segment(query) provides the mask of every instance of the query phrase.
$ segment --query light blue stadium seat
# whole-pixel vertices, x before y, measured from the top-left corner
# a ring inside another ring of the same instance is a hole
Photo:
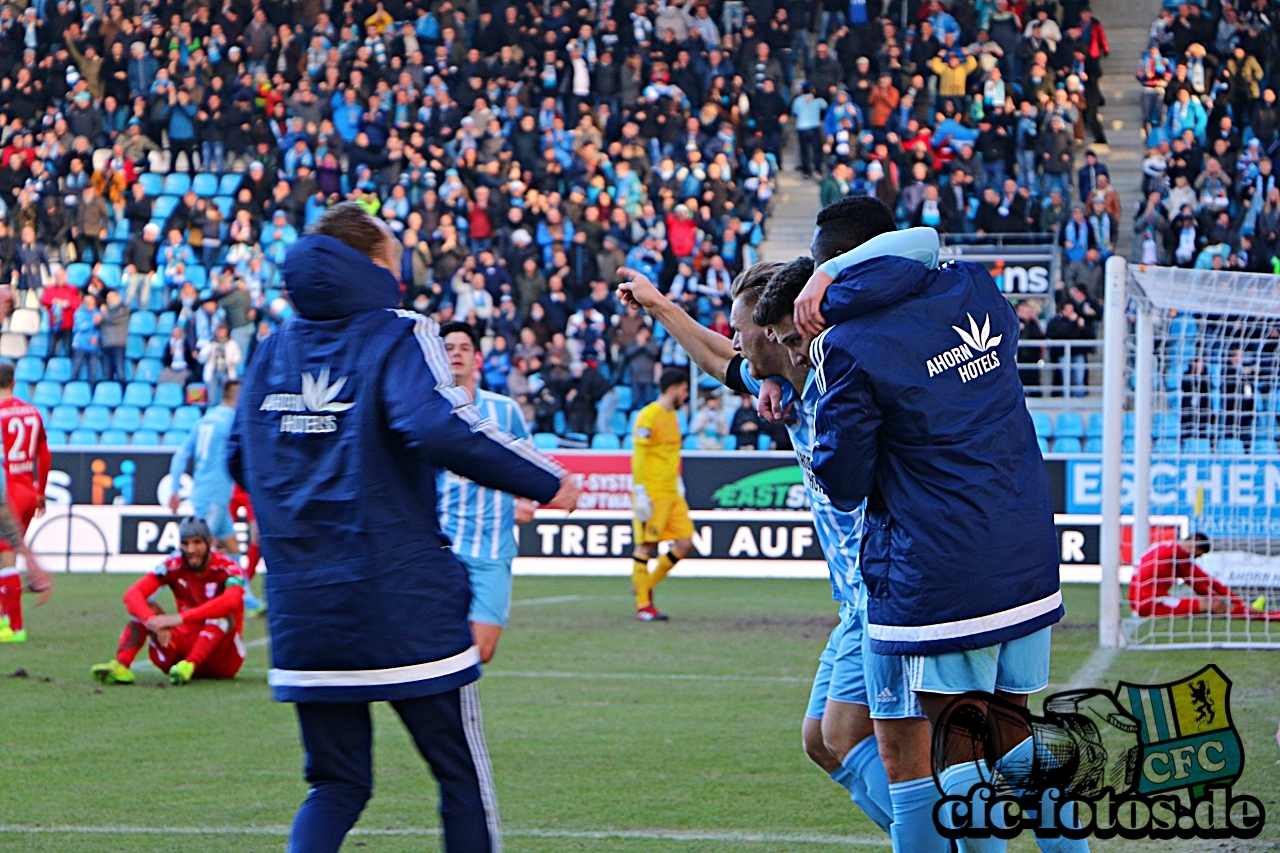
[[[114,228],[110,231],[109,239],[116,242],[125,243],[131,238],[130,223],[127,219],[121,219],[115,223]]]
[[[558,437],[552,433],[535,433],[533,436],[534,446],[539,449],[546,450],[553,450],[559,447]]]
[[[763,451],[767,451],[772,449],[772,438],[766,434],[760,434],[757,439],[757,449]]]
[[[204,290],[208,283],[208,278],[206,268],[196,264],[192,264],[185,269],[188,282],[192,284],[198,291]]]
[[[234,197],[244,177],[243,174],[229,173],[222,176],[219,185],[218,196],[225,196]]]
[[[1243,440],[1236,438],[1223,438],[1218,441],[1217,448],[1218,455],[1243,455],[1245,452],[1245,446]]]
[[[138,311],[130,314],[128,330],[130,335],[149,336],[156,333],[157,320],[155,315],[149,311]]]
[[[115,429],[109,429],[103,431],[100,436],[100,444],[104,445],[119,446],[123,446],[128,444],[128,436],[125,432]]]
[[[102,261],[105,263],[122,264],[124,259],[124,252],[125,244],[121,243],[108,243],[104,249]]]
[[[157,432],[164,432],[170,429],[172,425],[172,414],[170,408],[152,405],[147,407],[142,417],[141,428],[153,430]]]
[[[1178,453],[1179,449],[1179,442],[1177,438],[1159,438],[1154,440],[1153,449],[1153,453],[1171,455]]]
[[[592,449],[601,450],[616,450],[620,449],[620,443],[617,435],[610,433],[598,433],[592,437],[591,444]]]
[[[167,335],[156,334],[146,339],[143,353],[137,357],[143,357],[161,359],[165,356],[165,350],[168,338]]]
[[[234,198],[228,195],[219,195],[211,201],[218,209],[222,213],[224,220],[232,220],[231,213],[235,203]],[[226,233],[224,224],[224,235]]]
[[[89,263],[78,262],[67,265],[66,269],[67,283],[78,288],[83,288],[88,281],[92,273],[92,268]]]
[[[159,446],[160,442],[160,436],[156,431],[152,430],[143,429],[133,432],[131,444],[134,446]]]
[[[554,413],[553,420],[553,429],[556,435],[563,434],[566,430],[566,418],[563,411],[558,411]]]
[[[1048,441],[1045,437],[1041,436],[1037,436],[1037,439],[1041,452],[1045,453],[1049,452],[1049,445]]]
[[[1182,449],[1184,453],[1201,454],[1208,454],[1212,453],[1212,446],[1209,439],[1187,439],[1182,442]]]
[[[143,185],[146,195],[150,197],[155,197],[160,195],[163,187],[163,180],[161,175],[153,172],[143,172],[138,177],[138,181]]]
[[[162,445],[176,447],[181,446],[185,441],[188,435],[187,431],[181,430],[170,430],[164,434]]]
[[[155,223],[163,229],[165,222],[175,209],[179,201],[178,197],[170,195],[166,195],[156,198],[153,204],[151,222]]]
[[[1096,438],[1101,439],[1103,432],[1103,420],[1100,413],[1094,413],[1089,416],[1085,436],[1090,439]]]
[[[28,383],[15,382],[13,394],[16,398],[28,403],[30,403],[34,386]]]
[[[694,450],[698,449],[698,435],[689,435],[684,437],[682,444],[682,448],[686,450]]]
[[[1053,434],[1055,438],[1071,438],[1078,439],[1085,437],[1085,428],[1083,420],[1077,411],[1065,411],[1058,414],[1054,427]]]
[[[75,407],[59,405],[53,408],[48,423],[49,429],[59,429],[69,432],[79,428],[79,412]]]
[[[1036,435],[1041,438],[1047,438],[1053,436],[1053,424],[1049,414],[1042,411],[1036,411],[1031,414]]]
[[[170,173],[164,178],[163,187],[163,194],[169,196],[182,196],[191,186],[191,177],[186,173]]]
[[[633,449],[633,436],[630,434],[628,434],[623,437],[622,444],[622,450],[629,450]]]
[[[172,426],[173,429],[186,431],[194,428],[201,418],[202,414],[198,407],[190,405],[185,405],[174,410]]]
[[[175,409],[180,407],[184,404],[183,389],[180,384],[166,382],[154,386],[154,398],[152,402],[156,405],[160,405]]]
[[[684,410],[677,410],[676,414],[678,426],[682,436],[688,432],[689,425],[688,416]]]
[[[71,432],[68,444],[72,446],[93,446],[98,444],[98,433],[92,430],[86,429],[77,429]]]
[[[59,356],[48,359],[45,365],[44,375],[44,379],[60,382],[68,382],[71,378],[71,368],[72,366],[70,358],[63,356]]]
[[[609,430],[614,433],[620,435],[625,434],[627,429],[627,414],[620,410],[616,410],[612,416],[609,425]]]
[[[112,416],[110,410],[103,406],[88,406],[84,411],[80,426],[84,429],[88,429],[100,432],[112,425]]]
[[[1081,452],[1081,439],[1074,437],[1057,437],[1053,439],[1052,448],[1053,453],[1077,454]]]
[[[219,181],[216,175],[209,173],[200,173],[195,176],[190,187],[202,198],[211,198],[217,194]]]
[[[115,410],[111,423],[111,427],[130,433],[138,429],[143,425],[140,410],[134,406],[122,405]]]
[[[44,363],[41,358],[29,355],[18,360],[15,366],[15,380],[19,382],[38,382],[42,379],[44,372]],[[47,349],[47,335],[45,339]]]
[[[99,275],[105,285],[111,289],[119,289],[122,281],[122,270],[120,265],[115,263],[105,262],[99,268]]]
[[[160,361],[156,359],[143,358],[138,361],[134,370],[133,380],[154,383],[158,381],[162,366]]]
[[[130,334],[127,339],[126,354],[126,358],[135,360],[143,357],[145,352],[145,337],[135,334]]]
[[[49,380],[42,380],[36,384],[31,402],[35,405],[50,407],[60,405],[62,392],[62,384],[58,382]]]
[[[724,450],[729,451],[737,450],[738,446],[738,440],[736,435],[730,434],[724,438]]]
[[[152,404],[153,395],[152,386],[144,382],[130,382],[124,391],[122,403],[143,408]]]
[[[48,444],[55,446],[66,446],[68,437],[66,431],[59,429],[47,429],[46,434]]]
[[[63,387],[62,400],[62,405],[84,408],[92,403],[92,391],[88,382],[81,380],[66,383]]]
[[[1092,454],[1098,454],[1102,453],[1103,446],[1101,437],[1095,437],[1093,438],[1087,438],[1085,443],[1084,452]]]
[[[102,381],[93,389],[92,404],[111,408],[120,405],[122,401],[122,390],[120,384],[114,381]]]
[[[157,287],[152,290],[149,302],[144,308],[153,313],[159,313],[170,300],[167,292],[168,288]]]
[[[176,316],[174,312],[166,311],[158,315],[157,323],[154,334],[166,337],[167,338],[176,322]]]
[[[1180,432],[1180,413],[1174,412],[1158,412],[1153,415],[1153,437],[1160,439],[1178,439]]]
[[[27,356],[32,358],[41,360],[49,356],[50,340],[48,332],[40,332],[30,337],[28,344]],[[44,372],[42,360],[39,364],[40,372]],[[21,367],[20,360],[19,361],[19,368]]]
[[[1123,434],[1125,438],[1133,437],[1135,433],[1136,416],[1134,412],[1130,411],[1124,413],[1123,426]]]
[[[618,404],[619,411],[630,411],[633,404],[632,391],[629,386],[618,386],[615,390],[617,394]]]

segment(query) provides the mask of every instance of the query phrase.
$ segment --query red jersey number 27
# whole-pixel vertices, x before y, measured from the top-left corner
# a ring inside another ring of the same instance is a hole
[[[7,458],[9,462],[20,463],[32,461],[35,457],[36,447],[40,429],[40,418],[36,415],[29,415],[21,417],[13,417],[8,420],[7,432],[11,438]]]

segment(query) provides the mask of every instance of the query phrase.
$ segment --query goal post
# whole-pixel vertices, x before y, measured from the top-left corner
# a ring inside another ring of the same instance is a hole
[[[1280,413],[1280,276],[1135,265],[1114,257],[1106,265],[1104,341],[1100,645],[1140,648],[1280,648],[1280,449],[1277,445],[1277,418]],[[1134,602],[1122,594],[1122,584],[1151,543],[1175,537],[1181,531],[1207,535],[1211,550],[1195,561],[1138,588]],[[1150,524],[1158,516],[1187,518],[1186,530]],[[1134,520],[1127,549],[1122,517]]]

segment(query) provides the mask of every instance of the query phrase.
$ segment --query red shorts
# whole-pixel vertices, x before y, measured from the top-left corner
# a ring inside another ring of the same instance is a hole
[[[195,670],[194,678],[233,678],[244,663],[245,649],[237,633],[226,633],[223,639]],[[185,623],[171,630],[170,646],[160,648],[153,638],[149,646],[150,660],[166,674],[174,664],[186,658],[204,628],[206,623]],[[229,616],[225,621],[229,624],[235,624]]]
[[[229,505],[229,511],[233,523],[239,521],[239,510],[243,507],[246,513],[245,522],[251,522],[255,521],[254,511],[249,496],[238,484],[233,487],[233,493]]]
[[[14,483],[9,486],[7,495],[11,511],[19,525],[24,536],[37,510],[38,492],[34,489],[18,483]],[[12,552],[13,548],[7,541],[0,539],[0,552]]]

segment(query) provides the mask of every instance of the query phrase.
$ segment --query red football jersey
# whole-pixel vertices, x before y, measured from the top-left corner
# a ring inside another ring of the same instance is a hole
[[[3,434],[5,472],[9,488],[17,487],[44,494],[49,473],[51,458],[43,422],[39,412],[35,407],[17,398],[0,400],[0,430]]]
[[[244,572],[239,564],[217,550],[210,552],[209,562],[204,571],[197,573],[188,569],[181,554],[175,554],[151,571],[160,584],[170,588],[180,613],[200,605],[222,594],[228,586],[246,587]],[[242,607],[236,614],[237,632],[241,624],[243,613]]]

